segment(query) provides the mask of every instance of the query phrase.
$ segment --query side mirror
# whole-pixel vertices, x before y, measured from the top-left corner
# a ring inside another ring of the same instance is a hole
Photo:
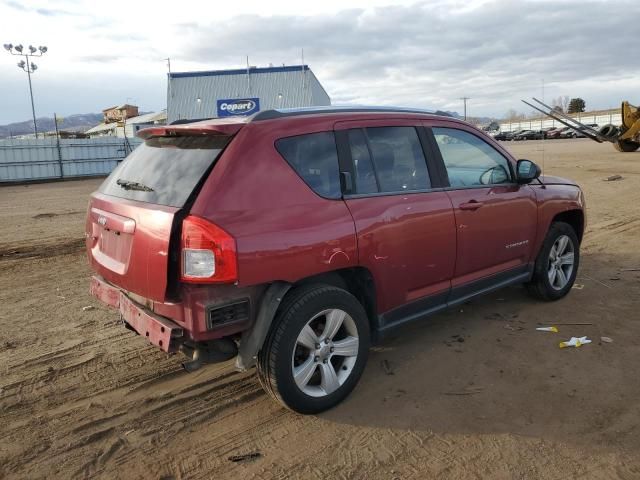
[[[529,160],[523,159],[517,160],[517,184],[527,184],[538,178],[541,174],[541,170],[539,166],[533,162]]]

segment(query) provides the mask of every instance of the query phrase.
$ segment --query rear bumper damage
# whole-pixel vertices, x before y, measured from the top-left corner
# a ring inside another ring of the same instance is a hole
[[[130,299],[125,293],[98,277],[93,275],[90,282],[90,293],[104,303],[118,309],[124,322],[132,329],[145,338],[151,343],[166,352],[171,353],[178,351],[183,341],[184,332],[182,327],[168,319],[157,315]]]
[[[152,344],[168,353],[180,352],[187,356],[190,360],[182,364],[187,371],[194,371],[206,363],[216,363],[228,360],[236,356],[238,351],[236,343],[229,338],[221,338],[204,341],[195,341],[188,337],[189,332],[175,322],[165,317],[159,315],[132,299],[124,292],[98,276],[92,276],[90,283],[90,293],[103,303],[119,310],[122,319],[126,326],[148,340]]]

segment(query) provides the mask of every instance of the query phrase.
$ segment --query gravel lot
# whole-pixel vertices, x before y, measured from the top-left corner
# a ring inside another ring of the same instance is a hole
[[[237,373],[230,363],[208,366],[190,375],[181,369],[179,356],[167,356],[117,323],[118,315],[88,296],[89,271],[82,248],[83,226],[88,194],[99,185],[100,179],[0,188],[0,478],[161,478],[165,479],[220,478],[368,478],[451,478],[640,479],[640,270],[640,153],[620,154],[608,145],[580,139],[508,143],[516,155],[541,163],[547,173],[574,178],[584,187],[588,206],[588,223],[577,287],[564,301],[544,304],[529,299],[520,287],[507,289],[403,329],[373,350],[362,381],[346,402],[321,416],[301,417],[278,406],[263,393],[253,372]],[[587,334],[594,342],[579,349],[558,349],[558,341]],[[559,326],[560,334],[535,332],[537,324],[588,322],[587,326]],[[617,173],[623,180],[609,182],[602,180]],[[229,457],[255,453],[242,462]],[[600,336],[612,337],[613,343],[601,343]]]

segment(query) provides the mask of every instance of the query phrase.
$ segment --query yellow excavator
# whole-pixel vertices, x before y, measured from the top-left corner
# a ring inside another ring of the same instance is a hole
[[[536,98],[532,98],[538,105],[534,105],[526,101],[521,100],[526,104],[532,108],[581,133],[599,143],[608,142],[612,143],[617,150],[621,152],[634,152],[640,148],[640,108],[632,105],[628,101],[623,101],[621,106],[622,120],[622,125],[618,126],[610,124],[604,126],[597,130],[582,123],[560,111],[554,109]]]

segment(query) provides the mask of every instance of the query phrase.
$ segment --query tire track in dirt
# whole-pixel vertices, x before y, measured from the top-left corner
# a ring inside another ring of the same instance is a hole
[[[597,223],[589,227],[587,239],[591,243],[597,243],[597,240],[604,237],[609,237],[613,235],[624,234],[622,233],[628,234],[640,229],[640,219],[636,218],[618,218],[611,220]]]
[[[542,305],[511,297],[499,304],[490,299],[464,307],[464,316],[452,311],[445,316],[449,326],[401,335],[379,352],[397,366],[394,377],[378,376],[377,369],[369,369],[353,395],[336,410],[314,418],[294,415],[263,394],[253,372],[237,373],[227,364],[209,365],[189,375],[180,368],[180,358],[157,350],[118,324],[116,312],[102,307],[87,294],[88,270],[81,242],[73,253],[30,258],[21,247],[44,250],[82,235],[82,215],[36,220],[32,214],[50,211],[46,205],[13,217],[14,234],[5,233],[0,242],[0,255],[17,251],[16,257],[0,257],[0,328],[10,336],[0,347],[0,478],[171,478],[180,479],[241,478],[246,479],[297,478],[325,479],[432,478],[639,478],[637,385],[630,381],[637,349],[637,322],[629,321],[637,310],[637,284],[635,274],[625,274],[604,294],[594,285],[560,303]],[[589,229],[584,242],[591,250],[605,245],[615,254],[609,263],[593,252],[582,257],[587,273],[626,261],[636,266],[639,256],[629,254],[638,233],[636,181],[630,177],[615,185],[616,197],[611,199],[599,174],[588,191]],[[506,303],[533,326],[536,322],[569,314],[586,316],[616,340],[613,345],[561,352],[542,343],[547,337],[528,336],[526,331],[504,335],[501,321],[487,324],[481,317],[495,311],[506,312]],[[443,403],[433,391],[441,391],[451,376],[463,381],[467,370],[475,371],[474,381],[487,387],[483,396],[457,398]],[[469,334],[464,352],[450,353],[431,335],[457,333],[463,319]],[[403,396],[380,402],[390,384],[405,389]],[[262,456],[245,462],[232,463],[227,457],[257,452]],[[434,365],[424,375],[402,374],[418,365]],[[586,377],[575,378],[576,371],[588,372],[590,384],[582,389]],[[484,357],[492,359],[491,368],[477,370]],[[531,416],[534,425],[523,427],[522,418]],[[81,310],[86,304],[97,307],[88,313]],[[30,222],[23,233],[23,217]],[[447,362],[447,352],[458,360]],[[554,379],[541,370],[553,371]]]
[[[78,400],[72,405],[62,405],[48,411],[47,423],[57,428],[56,440],[47,453],[39,456],[37,462],[42,465],[53,463],[56,457],[64,456],[66,465],[77,464],[76,474],[80,476],[97,474],[118,457],[121,449],[126,443],[122,436],[129,431],[136,432],[137,437],[156,443],[163,441],[169,431],[172,437],[185,429],[215,420],[226,412],[244,408],[243,405],[265,396],[252,373],[227,372],[219,376],[208,374],[192,385],[187,373],[183,371],[181,376],[176,372],[168,372],[163,376],[164,381],[157,378],[146,379],[152,386],[146,389],[130,389],[128,384],[93,396],[90,404],[85,400]],[[77,418],[77,412],[85,410],[85,421],[81,424],[67,422],[69,418]],[[121,403],[110,410],[95,407],[110,404],[117,398]],[[96,453],[86,462],[87,449]],[[125,463],[131,460],[127,457],[118,462]],[[153,448],[144,452],[153,454]]]
[[[75,253],[85,248],[85,238],[76,238],[74,239],[59,239],[53,242],[41,243],[35,243],[23,245],[0,245],[0,261],[14,260],[37,259],[45,258]]]

